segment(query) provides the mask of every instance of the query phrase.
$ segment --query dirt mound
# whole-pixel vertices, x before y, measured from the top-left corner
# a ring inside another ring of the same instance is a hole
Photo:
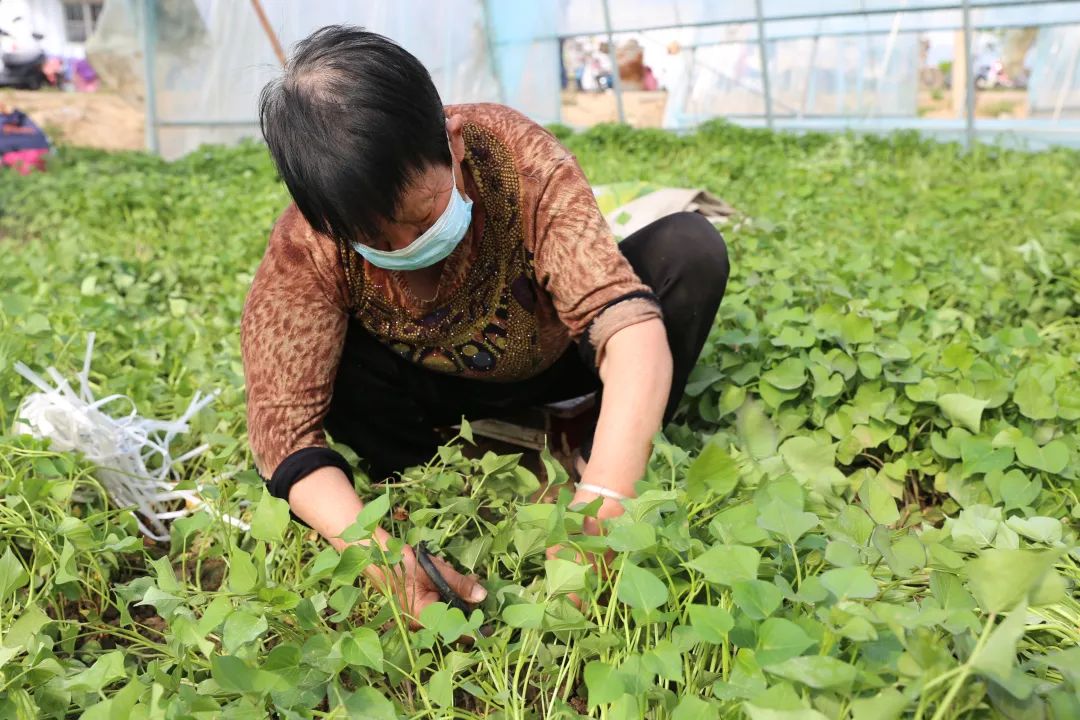
[[[0,90],[0,107],[8,106],[17,107],[25,112],[48,133],[54,143],[114,150],[143,149],[145,145],[143,110],[118,96],[106,92],[86,93]]]

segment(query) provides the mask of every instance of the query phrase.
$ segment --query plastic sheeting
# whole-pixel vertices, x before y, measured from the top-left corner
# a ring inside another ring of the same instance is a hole
[[[653,48],[669,93],[663,126],[682,129],[717,116],[753,124],[763,122],[769,108],[778,127],[829,129],[848,127],[883,130],[914,126],[945,137],[963,131],[963,117],[938,122],[917,116],[921,35],[928,32],[955,32],[962,27],[961,3],[929,0],[761,0],[771,103],[766,103],[755,0],[607,0],[610,28],[617,42],[634,37]],[[285,50],[315,29],[329,23],[353,23],[390,36],[426,64],[445,102],[497,101],[512,105],[542,124],[561,120],[561,39],[576,36],[602,36],[608,31],[603,0],[402,0],[358,3],[353,0],[261,0]],[[173,158],[207,142],[225,142],[257,134],[257,97],[262,86],[279,72],[278,62],[250,3],[239,0],[156,0],[155,105],[162,154]],[[1080,143],[1080,129],[1066,126],[1080,104],[1079,30],[1080,2],[1019,2],[1000,7],[997,0],[972,0],[970,16],[976,29],[1038,26],[1029,93],[1032,119],[1009,123],[978,119],[977,130],[991,132],[1024,128]],[[93,61],[108,81],[141,95],[143,10],[147,0],[107,0],[95,37],[87,45]]]
[[[848,16],[764,21],[765,59],[768,70],[773,117],[874,116],[915,117],[918,82],[918,34],[903,30],[917,20],[910,17],[925,12],[889,16]],[[767,112],[757,22],[723,26],[722,36],[715,27],[699,28],[681,53],[686,83],[675,88],[665,116],[666,127],[687,127],[714,117],[764,116]],[[783,8],[774,3],[763,8],[765,17],[801,11],[797,7]]]
[[[511,3],[493,0],[486,4],[492,52],[492,67],[499,79],[499,101],[509,105],[542,122],[553,122],[560,117],[560,44],[556,36],[560,17],[558,4],[551,2]]]
[[[228,142],[257,134],[257,97],[263,86],[280,72],[280,65],[250,3],[237,0],[158,0],[154,53],[156,106],[161,154],[168,158],[177,157],[204,143]],[[263,7],[285,51],[319,27],[337,23],[355,24],[389,36],[419,58],[429,70],[444,102],[500,100],[499,86],[491,69],[483,3],[478,0],[400,0],[385,2],[262,0]],[[143,81],[142,32],[146,25],[143,0],[107,0],[94,37],[88,44],[88,53],[107,81],[129,88],[132,80]]]
[[[1034,71],[1029,79],[1029,102],[1032,117],[1055,119],[1080,117],[1080,24],[1047,28],[1041,31],[1036,43],[1033,61]]]
[[[918,117],[920,38],[926,33],[958,34],[963,26],[962,8],[939,0],[821,0],[812,4],[794,0],[763,0],[763,21],[772,113],[776,127],[809,130],[850,128],[881,132],[910,127],[944,139],[963,139],[964,119],[931,120]],[[1017,120],[976,118],[976,132],[990,139],[999,136],[1038,147],[1050,143],[1080,145],[1080,23],[1080,2],[1018,2],[1010,7],[996,5],[996,0],[973,0],[970,16],[975,32],[1027,27],[1036,28],[1036,43],[1029,57],[1031,73],[1028,92],[1030,118]],[[665,127],[688,127],[718,115],[749,124],[763,124],[767,112],[756,21],[689,28],[693,37],[681,40],[680,65],[665,114]],[[753,8],[724,6],[734,20],[753,15]],[[963,62],[957,45],[954,62]]]

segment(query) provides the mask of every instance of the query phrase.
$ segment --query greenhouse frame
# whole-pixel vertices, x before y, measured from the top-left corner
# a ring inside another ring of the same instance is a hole
[[[501,102],[519,109],[538,122],[577,125],[564,116],[564,44],[577,38],[598,38],[615,64],[615,47],[631,38],[664,63],[666,100],[659,126],[679,132],[716,117],[746,125],[796,131],[917,131],[943,140],[1005,142],[1035,149],[1055,144],[1080,146],[1080,2],[1058,0],[941,2],[937,0],[730,0],[533,0],[513,3],[496,0],[404,0],[391,4],[326,0],[317,4],[275,0],[109,0],[87,51],[108,79],[145,97],[148,148],[174,158],[208,142],[228,142],[258,134],[257,95],[262,86],[279,72],[282,53],[317,27],[333,23],[355,23],[393,38],[426,63],[445,102]],[[984,80],[978,43],[995,37],[1024,64],[1024,83],[1010,95],[1024,106],[1023,117],[1010,116],[1001,100],[977,109],[976,89]],[[927,65],[927,36],[951,46],[945,74]],[[609,92],[614,120],[632,121],[624,105],[625,90],[616,71]],[[933,114],[920,104],[928,94],[948,102]]]

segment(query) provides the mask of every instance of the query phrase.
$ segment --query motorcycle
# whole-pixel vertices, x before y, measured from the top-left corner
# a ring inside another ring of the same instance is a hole
[[[40,44],[44,36],[36,31],[30,34],[31,42],[17,41],[13,35],[0,27],[0,87],[11,87],[38,91],[48,80],[44,70],[46,55]]]

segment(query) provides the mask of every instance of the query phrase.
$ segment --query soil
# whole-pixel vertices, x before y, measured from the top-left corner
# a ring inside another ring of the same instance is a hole
[[[105,91],[90,93],[61,92],[49,89],[38,91],[0,89],[0,109],[17,108],[25,112],[44,129],[54,143],[110,150],[138,150],[145,148],[144,114],[142,106],[116,94]],[[563,94],[563,123],[577,127],[587,127],[601,122],[617,122],[615,98],[613,92],[597,93],[567,92]],[[628,123],[637,127],[661,127],[668,96],[665,91],[625,91],[624,106]]]
[[[614,92],[593,93],[566,91],[562,95],[562,122],[573,127],[588,127],[598,123],[618,121]],[[976,116],[982,118],[1025,118],[1029,116],[1028,95],[1026,90],[997,89],[976,91]],[[624,109],[627,122],[634,127],[661,127],[669,94],[663,91],[623,91]],[[921,89],[918,96],[918,115],[925,118],[962,118],[962,111],[958,115],[954,110],[951,90],[943,89],[933,92],[927,89]],[[759,101],[754,100],[752,104],[756,106]]]
[[[14,107],[22,110],[43,127],[55,143],[111,150],[136,150],[145,148],[144,117],[142,106],[110,92],[78,93],[52,90],[32,91],[0,89],[0,109]],[[586,127],[605,122],[616,122],[618,118],[614,92],[592,93],[565,91],[562,96],[562,122],[573,127]],[[668,96],[666,91],[624,91],[624,108],[628,124],[637,127],[661,127]],[[977,117],[1028,117],[1027,92],[1022,90],[977,91]],[[930,118],[955,118],[950,89],[934,93],[924,89],[918,95],[919,116]]]
[[[54,143],[111,150],[137,150],[145,148],[144,117],[142,108],[117,95],[106,92],[86,93],[64,92],[53,90],[29,91],[0,89],[0,108],[19,108],[42,127]]]
[[[605,122],[617,122],[618,118],[616,100],[613,92],[587,92],[565,91],[562,95],[562,123],[574,127],[586,127]],[[635,91],[625,90],[623,94],[623,104],[627,123],[635,127],[645,127],[658,128],[662,126],[668,95],[667,91]]]
[[[1021,119],[1029,116],[1028,94],[1026,90],[976,90],[976,118],[1006,118]],[[953,107],[952,91],[948,89],[933,91],[922,89],[918,96],[918,110],[920,117],[940,119],[958,119],[963,117],[963,109],[958,114]]]

